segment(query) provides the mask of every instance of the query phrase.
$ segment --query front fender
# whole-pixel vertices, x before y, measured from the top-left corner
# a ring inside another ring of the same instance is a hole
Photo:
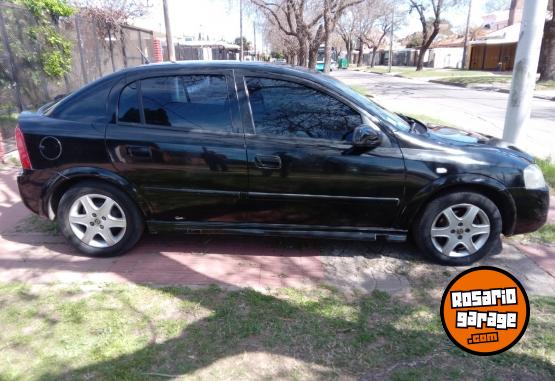
[[[506,186],[499,181],[490,177],[478,174],[466,173],[468,174],[455,174],[438,178],[421,189],[405,202],[398,219],[396,223],[396,228],[406,229],[410,229],[413,223],[430,201],[444,193],[460,190],[476,191],[482,193],[491,199],[497,206],[502,216],[503,222],[503,233],[508,236],[513,234],[516,218],[516,205],[511,195]]]
[[[69,168],[58,172],[44,186],[41,199],[44,200],[43,213],[51,219],[55,218],[55,210],[63,192],[71,186],[81,181],[88,180],[94,180],[103,181],[113,185],[124,191],[134,200],[141,210],[144,216],[151,215],[151,207],[139,190],[123,177],[105,168],[81,166]]]

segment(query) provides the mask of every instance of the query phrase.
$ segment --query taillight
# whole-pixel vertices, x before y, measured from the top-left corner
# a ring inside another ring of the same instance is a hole
[[[23,169],[32,169],[32,168],[28,152],[26,146],[24,136],[18,125],[15,130],[15,133],[16,143],[20,159],[21,164]]]

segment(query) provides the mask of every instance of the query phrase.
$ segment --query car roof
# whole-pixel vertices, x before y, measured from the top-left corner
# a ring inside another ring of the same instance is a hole
[[[326,82],[328,78],[320,72],[314,70],[296,66],[280,64],[275,64],[263,62],[246,62],[218,60],[212,61],[177,61],[146,64],[121,70],[115,73],[120,75],[133,74],[150,73],[158,71],[166,71],[169,69],[226,69],[261,71],[269,73],[295,76],[313,80],[320,82]]]

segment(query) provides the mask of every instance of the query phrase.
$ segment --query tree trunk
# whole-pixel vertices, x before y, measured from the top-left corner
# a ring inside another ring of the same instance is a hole
[[[420,48],[419,53],[417,58],[416,71],[420,71],[423,70],[423,59],[427,49],[424,45]]]
[[[307,55],[307,39],[301,36],[297,36],[297,38],[299,46],[297,56],[297,65],[300,66],[306,67]]]
[[[349,64],[353,63],[352,62],[352,52],[353,48],[352,41],[350,38],[347,45],[347,59]]]
[[[315,69],[317,61],[317,59],[319,44],[311,44],[308,54],[308,68],[313,69]]]
[[[542,42],[541,54],[540,69],[540,81],[555,80],[555,17],[551,20],[546,22],[544,28],[544,34]]]
[[[372,54],[371,59],[370,66],[373,68],[375,64],[375,56],[377,51],[377,47],[375,45],[372,50]]]
[[[330,36],[331,32],[330,34],[326,33],[325,39],[324,62],[324,72],[326,73],[330,73],[331,55]]]
[[[364,48],[363,41],[362,37],[359,37],[359,46],[358,44],[359,53],[357,59],[357,67],[360,67],[362,64],[363,52]]]
[[[423,70],[423,65],[424,57],[426,52],[429,48],[437,35],[439,32],[439,24],[434,24],[434,29],[432,33],[428,39],[424,41],[420,49],[418,58],[416,71],[420,71]]]

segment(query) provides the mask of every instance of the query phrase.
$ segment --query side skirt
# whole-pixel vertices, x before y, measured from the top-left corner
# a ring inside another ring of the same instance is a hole
[[[202,223],[196,222],[171,222],[151,220],[146,222],[150,233],[169,232],[177,232],[189,234],[240,235],[265,236],[273,236],[307,238],[322,238],[369,241],[375,241],[378,239],[384,239],[393,242],[405,242],[407,238],[407,231],[403,230],[373,228],[363,229],[339,227],[335,228],[319,226],[256,224],[224,223],[206,222]]]

